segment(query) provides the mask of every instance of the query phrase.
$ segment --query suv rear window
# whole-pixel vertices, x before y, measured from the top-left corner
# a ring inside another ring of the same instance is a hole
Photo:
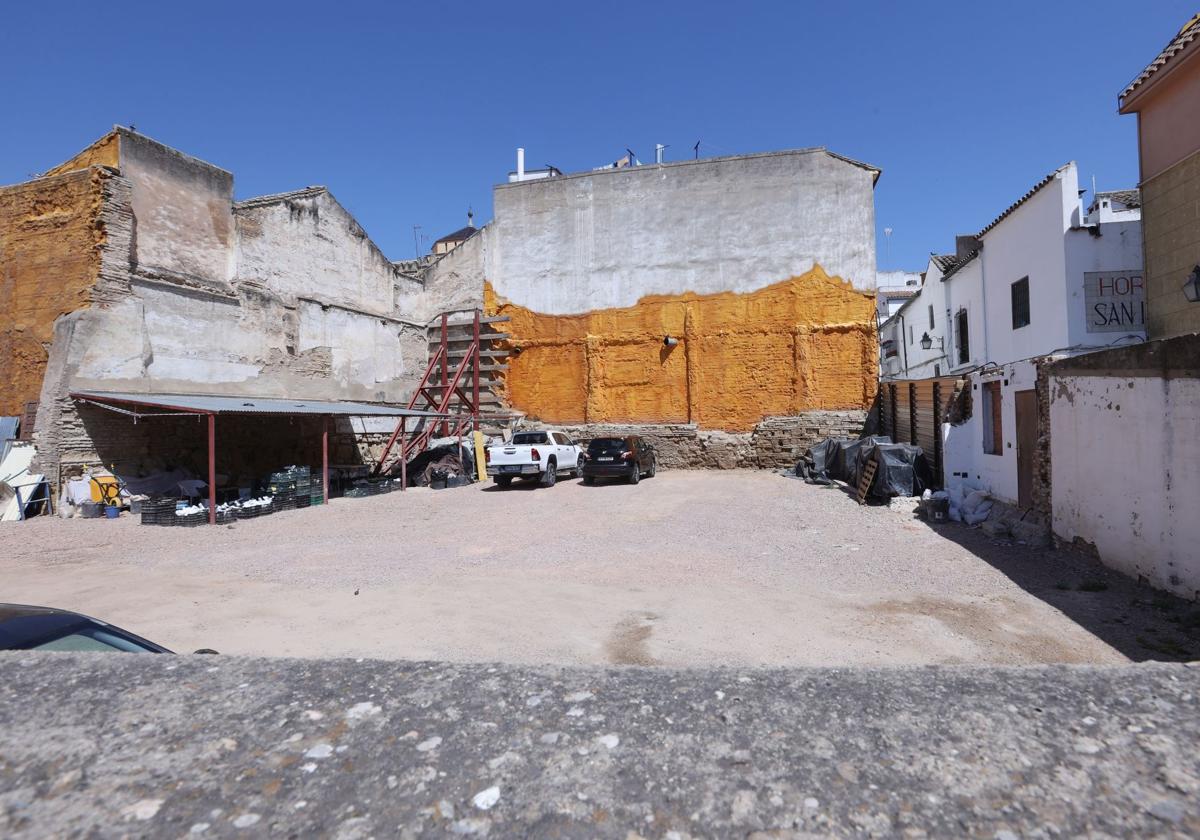
[[[624,438],[596,438],[591,441],[588,446],[589,451],[597,450],[618,449],[623,449],[627,446]]]
[[[514,434],[511,441],[512,444],[518,445],[545,444],[549,442],[545,432],[526,432]]]

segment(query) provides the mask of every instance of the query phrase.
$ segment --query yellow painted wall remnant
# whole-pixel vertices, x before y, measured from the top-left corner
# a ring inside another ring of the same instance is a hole
[[[868,409],[877,379],[875,297],[815,267],[811,271],[749,293],[648,295],[633,306],[574,315],[547,315],[507,302],[485,283],[485,311],[511,317],[506,327],[513,350],[503,382],[507,399],[514,408],[546,422],[697,423],[701,428],[748,431],[766,416],[793,415],[816,409]],[[664,346],[667,335],[679,340],[675,347]]]
[[[44,173],[44,176],[56,175],[93,166],[105,166],[113,168],[120,168],[120,134],[114,129],[70,159]]]
[[[0,188],[0,415],[19,415],[27,402],[38,401],[57,317],[89,306],[99,269],[101,249],[106,235],[98,220],[102,204],[104,169],[80,169]]]

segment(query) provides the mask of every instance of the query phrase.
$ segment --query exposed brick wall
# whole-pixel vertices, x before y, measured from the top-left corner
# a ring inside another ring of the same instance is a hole
[[[1200,332],[1200,304],[1188,303],[1182,291],[1182,285],[1193,267],[1200,263],[1200,151],[1147,181],[1141,186],[1143,203],[1142,214],[1146,278],[1147,332],[1150,339]]]

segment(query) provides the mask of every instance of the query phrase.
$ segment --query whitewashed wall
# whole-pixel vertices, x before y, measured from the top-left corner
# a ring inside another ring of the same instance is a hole
[[[501,295],[518,304],[546,313],[565,314],[632,305],[648,294],[747,292],[806,273],[816,265],[866,291],[876,286],[873,172],[817,149],[651,165],[500,185],[494,189],[495,216],[484,271]]]
[[[997,499],[1014,505],[1018,502],[1017,451],[1015,392],[1034,389],[1036,382],[1036,368],[1030,361],[1018,361],[984,372],[971,373],[970,378],[973,409],[971,417],[961,425],[943,424],[943,458],[945,478],[948,485],[956,478],[968,478],[987,489]],[[1001,419],[1003,447],[999,455],[984,452],[984,411],[981,384],[994,381],[1001,382]]]
[[[1050,390],[1053,526],[1058,537],[1093,544],[1102,562],[1131,576],[1146,578],[1151,584],[1192,599],[1200,595],[1200,444],[1200,379],[1141,376],[1051,376]]]
[[[952,370],[962,370],[980,365],[987,360],[985,341],[985,298],[983,280],[982,260],[977,257],[953,274],[944,284],[945,317],[946,321],[945,336],[946,354]],[[958,360],[955,327],[955,318],[960,308],[966,308],[968,316],[970,360],[961,364]]]
[[[986,292],[986,302],[980,300],[981,313],[986,308],[985,331],[971,337],[982,361],[1004,363],[1046,353],[1069,345],[1067,290],[1070,280],[1067,271],[1065,239],[1079,205],[1077,194],[1078,180],[1075,166],[1070,164],[1057,177],[984,235],[982,252],[979,257],[982,287]],[[1029,277],[1031,323],[1015,331],[1012,326],[1011,283]]]

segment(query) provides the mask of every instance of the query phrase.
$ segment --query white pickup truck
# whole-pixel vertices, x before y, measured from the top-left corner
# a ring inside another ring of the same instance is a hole
[[[508,487],[515,478],[536,478],[542,486],[553,486],[559,475],[569,473],[581,475],[585,457],[582,449],[561,431],[545,430],[515,432],[509,442],[489,446],[485,451],[487,474],[501,487]]]

